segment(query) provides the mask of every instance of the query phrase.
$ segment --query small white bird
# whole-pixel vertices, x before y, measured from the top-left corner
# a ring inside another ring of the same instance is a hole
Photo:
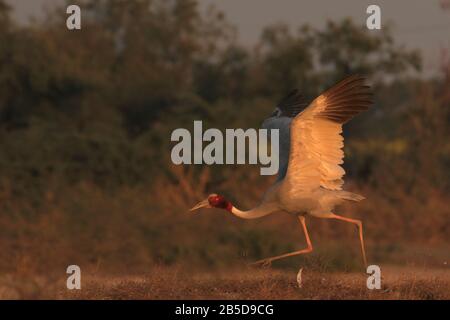
[[[350,76],[318,96],[308,107],[291,119],[286,117],[282,118],[290,127],[290,139],[287,166],[285,173],[266,192],[260,204],[251,210],[245,211],[239,210],[223,196],[216,194],[212,194],[192,208],[191,211],[203,208],[217,208],[224,209],[238,217],[245,219],[256,219],[280,211],[295,215],[299,220],[306,238],[307,248],[293,252],[257,261],[265,265],[279,259],[312,252],[313,248],[308,233],[305,220],[306,215],[318,218],[335,219],[351,223],[358,227],[363,261],[367,265],[363,236],[362,221],[344,217],[333,212],[335,206],[346,201],[358,202],[365,198],[360,195],[342,190],[344,170],[341,166],[344,156],[343,149],[342,125],[351,119],[362,111],[367,110],[372,103],[372,95],[369,87],[364,84],[364,79],[359,76]],[[297,108],[301,104],[298,100],[299,95],[291,94],[288,98],[288,103],[278,108],[287,107]],[[265,121],[265,127],[270,127],[272,123],[279,121],[283,113],[276,110],[275,115]]]

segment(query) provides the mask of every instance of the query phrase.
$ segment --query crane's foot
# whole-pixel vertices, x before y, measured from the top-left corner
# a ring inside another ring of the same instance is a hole
[[[250,265],[254,266],[258,266],[265,267],[267,268],[271,266],[272,262],[275,259],[270,258],[266,258],[266,259],[259,260],[252,263]]]

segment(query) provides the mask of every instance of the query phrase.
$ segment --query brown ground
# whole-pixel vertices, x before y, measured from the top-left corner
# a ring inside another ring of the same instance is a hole
[[[148,274],[129,276],[106,276],[91,274],[82,275],[82,289],[70,291],[65,288],[65,278],[54,280],[39,278],[19,278],[15,276],[1,276],[0,281],[0,298],[59,299],[450,299],[450,273],[448,268],[433,269],[414,267],[404,267],[382,266],[382,290],[367,290],[366,285],[366,275],[362,273],[338,273],[320,272],[309,269],[303,269],[303,288],[298,288],[296,280],[296,272],[282,270],[249,268],[245,270],[209,273],[188,273],[179,268],[156,268]]]

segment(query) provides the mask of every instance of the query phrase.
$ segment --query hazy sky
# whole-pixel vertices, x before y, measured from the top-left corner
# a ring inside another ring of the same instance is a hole
[[[425,59],[425,72],[429,73],[437,70],[439,63],[440,49],[444,47],[450,48],[450,10],[444,11],[440,5],[440,0],[380,0],[376,1],[360,0],[198,0],[202,6],[214,5],[225,13],[228,21],[238,27],[240,43],[251,44],[257,40],[262,30],[266,26],[274,23],[283,22],[289,24],[294,28],[305,23],[320,27],[329,19],[339,20],[349,16],[358,22],[363,23],[367,17],[366,9],[369,4],[376,4],[381,7],[382,17],[382,22],[392,21],[394,25],[394,34],[398,43],[410,48],[417,48],[421,50]],[[15,16],[21,21],[27,21],[28,16],[41,14],[43,5],[50,6],[61,2],[61,0],[8,0],[15,10]]]

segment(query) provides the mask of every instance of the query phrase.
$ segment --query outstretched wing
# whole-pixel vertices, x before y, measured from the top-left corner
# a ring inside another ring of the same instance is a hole
[[[296,190],[308,190],[320,187],[332,190],[341,190],[343,183],[344,169],[340,166],[343,162],[343,149],[342,125],[359,113],[368,109],[372,103],[370,87],[364,85],[364,78],[357,76],[350,76],[326,91],[318,97],[302,112],[292,120],[290,133],[291,147],[287,172],[285,181]]]

